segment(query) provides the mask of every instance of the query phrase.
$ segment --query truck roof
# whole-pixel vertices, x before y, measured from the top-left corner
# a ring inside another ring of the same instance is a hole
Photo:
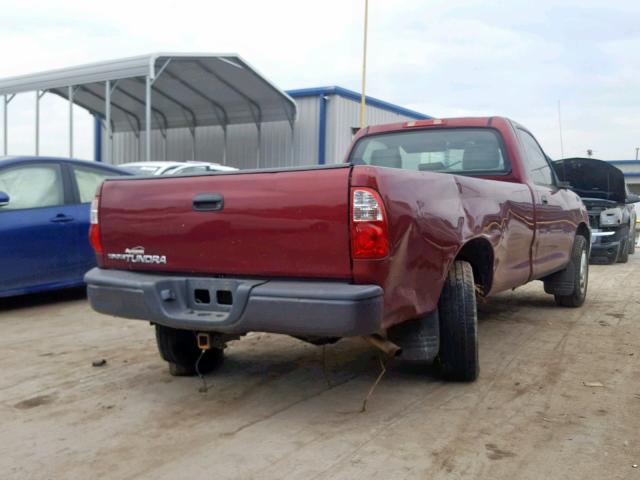
[[[510,122],[510,120],[504,117],[494,116],[488,116],[484,117],[463,117],[441,118],[436,118],[421,120],[413,120],[387,124],[376,125],[365,128],[361,133],[362,135],[383,133],[387,132],[398,131],[413,128],[444,127],[486,127],[497,121]]]

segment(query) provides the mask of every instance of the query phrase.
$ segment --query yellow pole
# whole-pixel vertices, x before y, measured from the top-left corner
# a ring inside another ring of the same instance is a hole
[[[365,98],[366,82],[366,72],[367,50],[368,17],[368,0],[365,0],[364,30],[363,58],[362,71],[362,89],[360,111],[360,127],[361,129],[365,127],[365,108],[366,102]]]

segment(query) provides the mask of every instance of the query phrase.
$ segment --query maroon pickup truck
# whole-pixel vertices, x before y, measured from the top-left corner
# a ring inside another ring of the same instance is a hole
[[[447,379],[473,381],[479,373],[476,299],[539,279],[560,306],[580,307],[587,291],[590,234],[587,212],[579,197],[558,181],[546,155],[528,129],[506,118],[493,117],[426,120],[365,128],[356,137],[344,164],[317,167],[243,171],[192,176],[108,179],[104,182],[93,204],[90,237],[100,265],[85,275],[92,308],[106,314],[148,321],[155,325],[159,350],[173,374],[188,374],[211,371],[221,363],[225,343],[251,331],[285,333],[318,344],[344,337],[378,335],[401,348],[404,359],[438,362]]]

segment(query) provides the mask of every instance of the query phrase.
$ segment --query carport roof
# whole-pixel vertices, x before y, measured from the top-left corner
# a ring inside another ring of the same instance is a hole
[[[181,128],[208,125],[221,125],[282,121],[295,122],[297,111],[294,100],[271,83],[237,54],[207,54],[157,53],[110,61],[106,61],[10,78],[0,80],[0,94],[9,96],[27,91],[47,91],[68,99],[71,91],[72,101],[104,119],[106,115],[107,81],[111,88],[111,127],[117,131],[140,131],[145,129],[146,95],[146,77],[151,81],[151,129]]]

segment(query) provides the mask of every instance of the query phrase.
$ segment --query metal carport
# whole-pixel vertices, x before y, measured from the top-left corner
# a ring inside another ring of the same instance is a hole
[[[234,124],[255,124],[257,131],[256,164],[260,167],[260,146],[261,124],[265,122],[288,121],[292,129],[297,115],[296,103],[285,93],[276,87],[237,54],[205,54],[159,53],[122,59],[101,62],[9,78],[0,80],[0,94],[4,99],[4,147],[6,156],[8,141],[8,107],[15,94],[31,91],[35,92],[36,112],[35,142],[37,155],[39,151],[39,104],[43,93],[50,92],[69,100],[69,156],[73,157],[73,104],[83,107],[104,121],[109,139],[114,131],[133,131],[140,140],[140,133],[145,132],[145,160],[151,160],[150,138],[152,130],[160,130],[166,151],[166,130],[173,128],[189,128],[195,150],[195,128],[199,126],[221,126],[225,135],[223,159],[226,155],[226,126]],[[106,141],[106,160],[111,161],[111,141]]]

